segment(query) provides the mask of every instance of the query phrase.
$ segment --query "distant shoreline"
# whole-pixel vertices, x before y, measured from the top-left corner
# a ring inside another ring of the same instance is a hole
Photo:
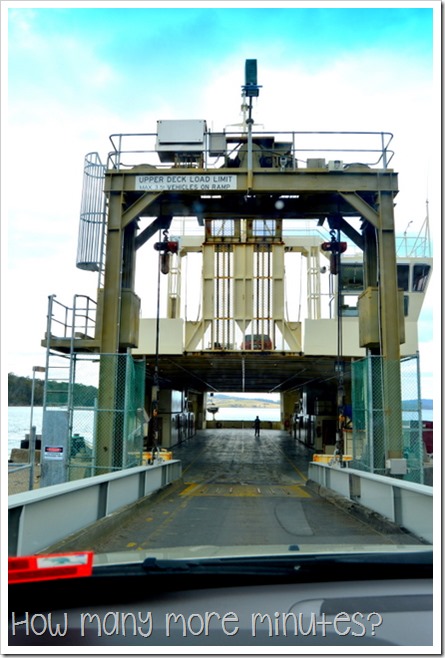
[[[267,401],[261,398],[236,398],[224,395],[225,394],[214,394],[212,400],[215,405],[221,408],[261,408],[280,409],[280,402]],[[402,403],[402,411],[407,412],[414,412],[418,410],[418,404],[416,400],[404,400]],[[422,399],[420,409],[423,411],[433,411],[433,400],[429,399]]]
[[[220,408],[261,408],[280,409],[280,402],[270,402],[264,399],[244,398],[234,398],[223,396],[219,396],[215,394],[213,397],[213,403]],[[415,412],[418,408],[416,404],[413,404],[413,401],[402,401],[402,411],[409,412]],[[422,400],[421,410],[433,410],[433,401],[428,399]],[[7,407],[15,408],[19,407],[26,408],[30,408],[30,405],[28,405],[9,403]],[[35,404],[33,409],[42,408],[42,404]]]
[[[244,398],[232,397],[221,394],[214,394],[212,401],[215,405],[221,408],[261,408],[280,409],[280,401],[271,401],[260,398]]]

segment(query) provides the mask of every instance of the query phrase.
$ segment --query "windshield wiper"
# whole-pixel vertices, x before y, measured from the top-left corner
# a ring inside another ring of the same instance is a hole
[[[294,564],[292,559],[277,560],[276,558],[267,557],[262,557],[236,558],[211,558],[187,560],[163,559],[158,559],[153,557],[149,557],[144,560],[141,567],[146,573],[168,573],[221,574],[225,573],[234,574],[238,573],[247,574],[251,573],[254,574],[277,574],[292,573],[299,569],[299,565]]]
[[[120,605],[125,601],[145,600],[148,591],[152,598],[173,591],[267,585],[326,582],[432,579],[432,549],[418,552],[397,551],[384,553],[374,552],[331,554],[310,554],[290,551],[289,554],[200,558],[160,559],[153,556],[143,560],[128,562],[101,564],[94,566],[92,576],[70,579],[70,599],[72,606],[82,607],[87,599],[90,605],[115,602]],[[39,609],[52,609],[55,601],[64,600],[68,580],[51,580],[12,585],[9,589],[9,604],[15,611],[30,610],[29,601],[38,601]]]
[[[313,578],[317,574],[325,578],[330,575],[329,579],[338,578],[347,579],[352,578],[356,579],[359,574],[365,580],[368,576],[367,571],[374,571],[373,578],[380,575],[384,578],[389,577],[431,577],[433,560],[432,550],[421,551],[380,553],[376,552],[325,554],[294,554],[274,556],[270,555],[189,559],[158,559],[154,557],[148,557],[139,565],[143,572],[149,574],[209,574],[213,575],[224,574],[263,575],[261,576],[298,575],[299,579]]]

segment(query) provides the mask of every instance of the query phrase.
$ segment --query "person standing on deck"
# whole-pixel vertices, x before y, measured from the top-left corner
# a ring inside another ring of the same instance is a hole
[[[259,416],[257,416],[254,421],[255,437],[256,438],[260,436],[260,428],[261,422],[259,418]]]

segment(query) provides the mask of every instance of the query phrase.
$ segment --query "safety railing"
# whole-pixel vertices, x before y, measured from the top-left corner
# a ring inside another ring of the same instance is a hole
[[[398,236],[396,239],[396,252],[398,257],[419,258],[432,258],[432,245],[430,237],[428,208],[427,210],[426,216],[420,229],[417,234],[413,234],[409,233],[409,228],[413,221],[409,222],[402,236]]]
[[[264,157],[264,167],[277,167],[283,169],[295,169],[305,167],[329,167],[329,163],[337,163],[334,168],[345,168],[352,165],[387,168],[394,155],[394,151],[389,148],[393,138],[392,134],[387,132],[311,131],[298,131],[262,132],[253,131],[252,136],[253,148]],[[157,133],[133,133],[111,134],[110,139],[113,149],[108,153],[107,168],[120,170],[142,165],[146,165],[155,169],[169,169],[174,166],[208,169],[219,167],[240,168],[239,154],[247,144],[247,133],[224,132],[218,133],[206,132],[204,138],[202,150],[194,152],[193,157],[175,162],[162,162],[156,147]],[[172,150],[187,152],[187,144],[172,145]],[[212,145],[214,136],[220,137],[218,150]]]
[[[48,326],[47,337],[48,339],[52,337],[65,338],[94,336],[96,320],[96,309],[97,305],[96,301],[85,295],[75,295],[73,301],[73,306],[70,307],[60,302],[56,299],[56,295],[51,295],[49,298],[47,321]]]
[[[329,465],[318,462],[313,462],[309,464],[308,480],[317,483],[326,489],[331,490],[362,507],[372,511],[414,534],[426,543],[433,543],[433,488],[422,484],[402,481],[397,479],[372,473],[366,473],[353,468],[342,468],[338,465]]]
[[[151,466],[142,466],[121,471],[47,487],[38,491],[19,493],[8,497],[8,552],[9,556],[33,554],[48,548],[57,542],[65,541],[73,534],[83,530],[93,536],[96,522],[104,519],[173,482],[181,476],[181,462],[176,460],[165,462],[159,462]]]
[[[75,338],[90,338],[94,337],[95,333],[96,320],[97,302],[88,296],[84,295],[74,295],[73,312],[73,327],[72,336]]]

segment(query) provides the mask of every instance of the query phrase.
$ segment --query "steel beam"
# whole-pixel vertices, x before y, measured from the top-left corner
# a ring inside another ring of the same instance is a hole
[[[136,237],[135,246],[136,250],[145,244],[157,231],[169,229],[172,221],[172,216],[168,215],[169,216],[160,216],[158,217]]]
[[[380,226],[378,232],[379,266],[379,294],[381,337],[382,368],[385,435],[387,439],[387,458],[403,456],[401,407],[400,350],[400,335],[398,301],[397,271],[393,203],[393,195],[388,192],[380,192],[379,197],[379,210]]]
[[[102,316],[101,352],[111,354],[117,352],[119,347],[120,305],[122,282],[121,272],[123,256],[123,234],[121,222],[122,212],[122,196],[119,192],[110,195],[105,267]]]
[[[100,361],[96,453],[96,468],[102,473],[108,472],[111,468],[122,466],[122,420],[114,410],[119,407],[118,394],[126,387],[118,386],[119,380],[122,376],[122,364],[118,363],[126,356],[120,354],[121,305],[123,282],[132,289],[134,282],[135,259],[134,254],[135,224],[122,228],[122,217],[123,201],[121,193],[112,193],[109,199],[108,229],[107,236],[104,286],[102,302]]]
[[[342,191],[344,192],[339,192],[340,196],[347,201],[350,205],[356,209],[361,216],[372,224],[377,228],[379,224],[379,216],[375,209],[371,206],[361,197],[355,192],[346,192]]]
[[[287,194],[309,192],[357,192],[361,193],[387,191],[397,193],[397,176],[391,169],[371,170],[364,172],[329,171],[314,172],[304,169],[300,169],[284,171],[260,169],[255,169],[253,173],[252,188],[248,187],[248,172],[244,169],[223,169],[213,170],[176,168],[174,174],[178,176],[201,176],[216,172],[220,175],[236,175],[236,189],[224,190],[224,196],[244,194],[248,191],[251,196],[261,192]],[[142,195],[147,193],[137,189],[137,178],[142,173],[146,173],[135,167],[131,170],[116,172],[112,170],[107,172],[106,177],[105,191],[110,193],[119,191],[136,193]],[[199,196],[210,192],[203,190],[199,192],[174,189],[175,194],[181,197]],[[169,191],[167,182],[164,190],[159,189],[155,192],[162,194]],[[149,173],[159,175],[168,173],[165,171],[153,171]]]
[[[352,242],[362,250],[364,247],[364,243],[362,235],[356,231],[353,227],[348,224],[342,216],[336,216],[329,221],[330,229],[334,228],[339,230],[345,234]]]
[[[389,360],[400,360],[400,335],[398,306],[397,302],[398,296],[396,251],[393,206],[393,195],[389,193],[379,193],[379,210],[380,226],[378,231],[379,265],[379,282],[382,340],[382,355]]]
[[[361,213],[354,208],[345,200],[337,194],[332,192],[320,194],[306,194],[302,193],[296,198],[284,200],[284,207],[278,213],[275,204],[280,194],[257,193],[255,197],[246,200],[244,193],[221,198],[198,199],[194,196],[187,195],[178,200],[178,197],[165,193],[152,204],[151,211],[153,216],[160,215],[167,208],[169,213],[174,216],[197,218],[198,224],[203,225],[202,218],[210,219],[230,219],[238,217],[259,219],[264,218],[297,219],[322,218],[330,214],[338,214],[344,217],[360,217]]]
[[[122,213],[122,227],[124,227],[136,219],[137,219],[146,212],[151,205],[157,200],[160,194],[154,194],[146,192]]]

